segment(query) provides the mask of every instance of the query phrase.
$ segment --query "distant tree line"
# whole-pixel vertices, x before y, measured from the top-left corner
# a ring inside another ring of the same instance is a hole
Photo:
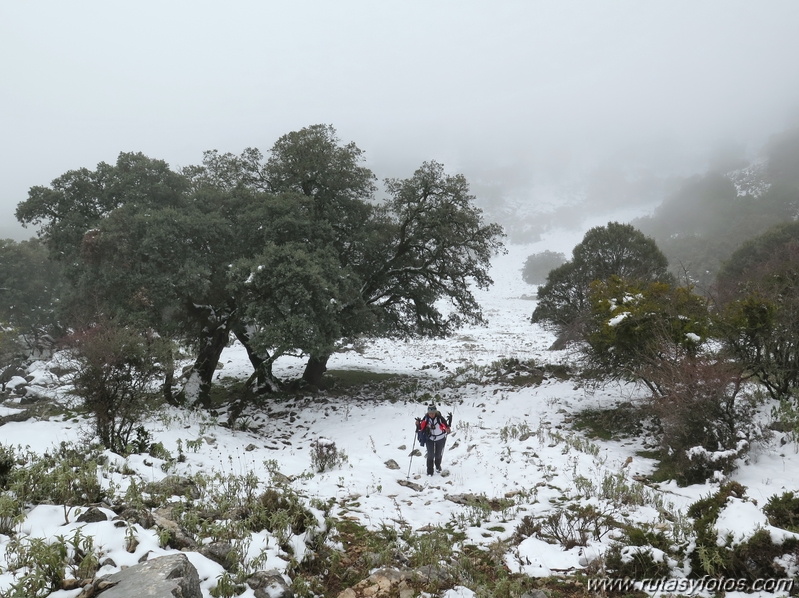
[[[799,127],[775,136],[765,145],[761,159],[747,164],[745,160],[723,160],[711,164],[706,173],[670,183],[673,189],[651,215],[634,220],[632,224],[646,235],[654,239],[669,262],[669,269],[674,276],[685,277],[702,293],[709,293],[719,270],[742,243],[764,233],[773,226],[795,220],[799,213]],[[549,270],[561,265],[552,260],[557,254],[546,251],[529,257],[523,268],[522,279],[531,284],[543,284]],[[650,198],[645,186],[622,192],[614,187],[606,192],[605,202],[611,201],[614,193],[621,193],[621,198],[630,203]]]
[[[285,386],[272,372],[274,361],[283,355],[306,356],[304,383],[321,386],[328,359],[338,348],[359,337],[445,336],[464,323],[483,323],[483,315],[471,289],[490,286],[489,258],[502,248],[500,226],[484,222],[464,176],[447,174],[438,162],[425,162],[409,178],[385,180],[386,201],[376,202],[376,176],[363,165],[363,152],[353,143],[342,143],[331,125],[315,125],[282,136],[266,155],[251,148],[238,155],[206,151],[201,164],[173,171],[166,162],[137,153],[121,153],[115,163],[68,171],[45,186],[34,186],[15,212],[20,223],[39,226],[39,238],[21,243],[0,243],[0,321],[34,343],[40,335],[71,339],[78,348],[93,341],[132,346],[130,334],[109,333],[108,329],[137,331],[143,348],[126,352],[139,361],[157,354],[163,395],[171,402],[209,404],[209,389],[223,349],[233,337],[245,347],[254,371],[247,385],[252,396]],[[180,347],[194,354],[194,363],[181,383],[174,376],[174,360]],[[447,300],[453,309],[442,312],[440,300]],[[87,351],[96,362],[99,353]]]

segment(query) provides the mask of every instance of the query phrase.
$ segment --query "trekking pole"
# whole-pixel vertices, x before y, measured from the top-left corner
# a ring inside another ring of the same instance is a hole
[[[415,448],[416,437],[417,435],[415,430],[414,434],[412,450],[410,453],[410,457],[408,473],[406,476],[406,480],[409,477],[412,464],[412,459],[414,455],[413,455]]]

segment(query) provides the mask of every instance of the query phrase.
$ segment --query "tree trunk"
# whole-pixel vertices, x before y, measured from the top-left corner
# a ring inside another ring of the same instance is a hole
[[[179,402],[173,392],[174,382],[174,356],[171,348],[168,352],[167,362],[165,365],[165,375],[162,390],[165,402],[170,405],[177,406]]]
[[[226,323],[215,328],[211,335],[202,338],[197,358],[182,393],[185,400],[189,405],[198,404],[205,408],[210,408],[210,390],[214,374],[222,352],[228,343],[230,326]]]
[[[260,354],[252,347],[250,337],[245,328],[240,324],[233,327],[233,332],[236,337],[242,344],[246,350],[254,371],[253,375],[248,380],[247,385],[255,396],[267,392],[275,392],[281,389],[282,385],[278,379],[272,374],[272,366],[274,359],[268,355],[265,357]]]
[[[327,369],[326,365],[330,355],[318,356],[311,355],[309,359],[302,377],[308,384],[321,388],[323,387],[323,376]]]

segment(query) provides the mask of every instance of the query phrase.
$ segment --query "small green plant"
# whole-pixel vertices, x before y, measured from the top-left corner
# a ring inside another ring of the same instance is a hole
[[[60,589],[68,569],[76,579],[91,579],[99,566],[93,540],[90,536],[83,536],[79,529],[69,540],[60,535],[50,542],[40,538],[21,537],[11,539],[6,548],[7,569],[15,574],[21,571],[22,575],[11,586],[5,595],[14,597],[21,596],[28,598],[42,598]]]
[[[16,452],[13,447],[0,444],[0,489],[6,489],[9,477],[16,463]]]
[[[215,598],[232,598],[241,594],[246,590],[246,586],[244,584],[238,583],[235,577],[229,572],[225,571],[218,577],[216,586],[210,590],[210,594]]]
[[[11,492],[2,492],[0,495],[0,534],[11,535],[16,526],[23,518],[23,503],[16,498]]]
[[[508,442],[511,440],[516,440],[522,437],[530,436],[532,432],[527,422],[522,421],[518,423],[512,423],[510,422],[500,429],[500,439],[504,442]]]
[[[20,466],[11,471],[8,481],[8,487],[18,499],[26,503],[34,503],[51,502],[64,505],[64,517],[67,522],[70,507],[99,502],[106,496],[98,478],[98,474],[100,455],[97,447],[85,447],[62,442],[54,451],[38,455],[30,451],[19,455]]]
[[[314,440],[311,444],[311,463],[313,468],[317,473],[321,473],[325,471],[339,466],[348,460],[347,456],[344,452],[337,449],[334,441],[321,437]]]
[[[204,442],[202,438],[199,438],[191,440],[187,440],[185,444],[187,449],[193,451],[191,452],[197,453],[202,446]]]
[[[9,571],[24,571],[22,577],[12,585],[9,592],[9,596],[24,596],[32,598],[42,598],[59,589],[65,577],[68,551],[66,544],[61,537],[51,544],[40,538],[14,538],[9,542],[6,552]]]

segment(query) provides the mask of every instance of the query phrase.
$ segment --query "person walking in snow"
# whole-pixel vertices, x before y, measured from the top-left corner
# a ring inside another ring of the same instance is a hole
[[[438,473],[442,471],[441,466],[442,458],[447,436],[451,430],[452,414],[448,412],[448,416],[446,420],[434,404],[429,404],[426,415],[422,418],[416,418],[416,426],[418,439],[420,443],[426,446],[427,450],[427,475],[432,476],[434,472],[434,464]]]

